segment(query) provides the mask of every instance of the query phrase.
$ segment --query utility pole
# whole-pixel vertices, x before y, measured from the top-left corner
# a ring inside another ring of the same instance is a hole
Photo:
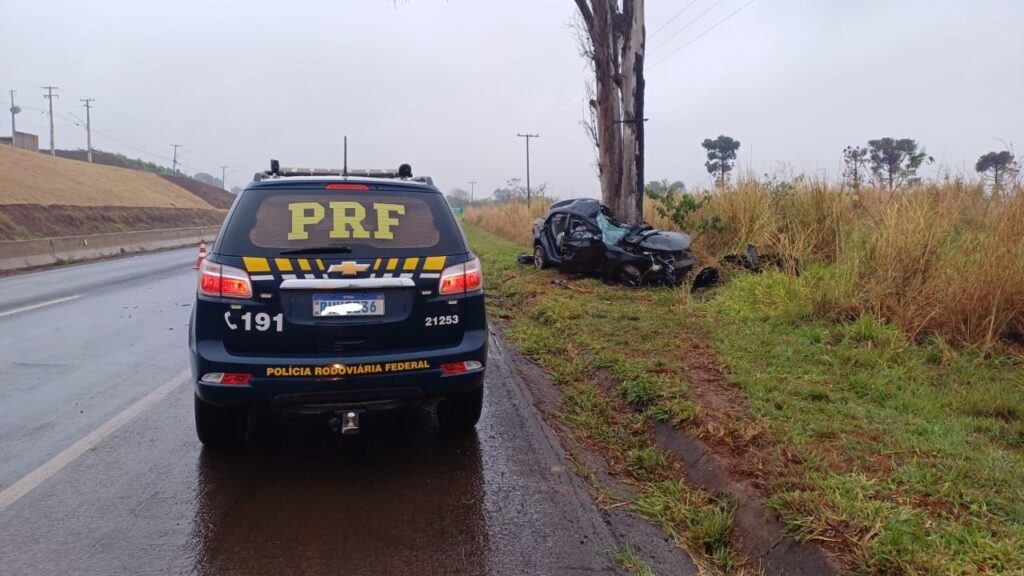
[[[226,182],[226,170],[230,167],[223,165],[220,166],[220,167],[222,171],[222,188],[225,190],[229,189],[228,188]]]
[[[475,185],[475,184],[479,182],[476,181],[468,181],[468,182],[471,186],[471,198],[470,203],[472,203],[474,199]]]
[[[177,157],[178,149],[182,145],[173,144],[169,145],[173,148],[172,171],[177,173]]]
[[[80,99],[85,104],[87,119],[86,118],[87,141],[87,159],[89,163],[93,163],[93,152],[91,144],[91,117],[90,113],[91,107],[91,103],[96,100],[93,98]]]
[[[11,104],[10,109],[11,114],[12,130],[12,139],[11,143],[12,147],[16,147],[16,114],[20,112],[20,108],[15,105],[15,98],[16,90],[10,90],[10,100]]]
[[[530,138],[539,138],[539,134],[517,134],[518,137],[526,138],[526,157],[527,179],[527,205],[529,209],[531,196],[530,173],[530,165],[529,144]]]
[[[48,92],[44,97],[48,99],[49,105],[50,148],[51,156],[55,156],[54,129],[53,104],[53,99],[60,96],[52,93],[60,87],[52,86],[41,87]]]

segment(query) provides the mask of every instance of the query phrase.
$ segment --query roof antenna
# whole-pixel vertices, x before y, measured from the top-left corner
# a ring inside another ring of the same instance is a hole
[[[344,138],[344,154],[343,163],[344,161],[343,167],[342,176],[348,176],[347,161],[347,134]]]

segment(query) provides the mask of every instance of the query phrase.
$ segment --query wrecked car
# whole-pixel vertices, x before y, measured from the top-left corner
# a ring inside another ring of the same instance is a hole
[[[648,225],[628,226],[615,221],[607,208],[594,199],[581,198],[560,201],[553,204],[546,216],[535,221],[533,227],[533,264],[539,269],[554,267],[565,273],[598,274],[607,282],[621,282],[631,286],[646,284],[677,286],[684,282],[696,263],[690,251],[691,240],[687,234],[656,229]]]

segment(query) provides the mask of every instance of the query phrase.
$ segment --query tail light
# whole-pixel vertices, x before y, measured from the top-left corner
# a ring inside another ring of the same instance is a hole
[[[212,262],[205,258],[200,266],[199,283],[198,290],[200,294],[208,296],[249,299],[253,294],[252,285],[249,276],[244,270]]]
[[[200,380],[205,383],[209,383],[229,385],[248,385],[251,381],[252,375],[247,373],[207,373],[202,376]]]
[[[457,295],[479,291],[483,290],[483,278],[479,258],[474,258],[470,261],[445,268],[440,277],[439,290],[439,295]]]
[[[442,364],[441,367],[443,376],[447,376],[461,374],[474,371],[479,370],[483,367],[482,362],[470,360],[468,361]]]

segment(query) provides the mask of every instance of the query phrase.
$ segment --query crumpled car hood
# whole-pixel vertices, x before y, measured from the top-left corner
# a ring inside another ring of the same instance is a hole
[[[659,251],[674,252],[688,250],[691,244],[691,239],[688,234],[655,229],[643,231],[636,234],[630,235],[623,239],[623,242],[638,246],[643,249]]]

